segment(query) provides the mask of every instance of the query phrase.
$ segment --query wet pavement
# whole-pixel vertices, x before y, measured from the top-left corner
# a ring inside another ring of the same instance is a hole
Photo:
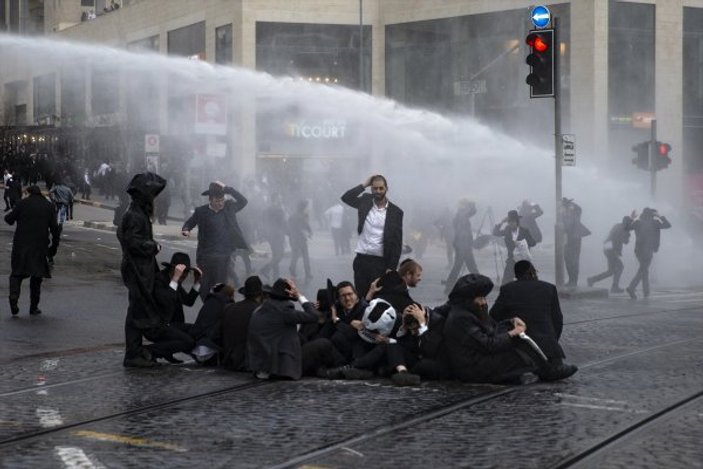
[[[562,303],[566,322],[562,342],[569,361],[578,364],[580,372],[562,383],[540,383],[533,378],[523,386],[466,385],[449,382],[426,382],[417,387],[397,388],[384,378],[365,381],[328,381],[307,378],[297,382],[260,382],[247,374],[202,367],[191,362],[146,370],[122,369],[121,329],[126,303],[117,270],[119,255],[113,236],[104,231],[85,228],[80,222],[100,217],[104,210],[89,205],[81,209],[82,219],[66,227],[53,278],[45,283],[45,315],[30,318],[23,307],[19,318],[10,318],[6,308],[0,308],[0,377],[0,467],[4,468],[285,467],[652,467],[702,467],[703,391],[703,289],[679,289],[658,285],[649,299],[633,301],[626,297],[566,299]],[[436,250],[424,260],[426,275],[416,297],[428,305],[441,302],[442,251]],[[347,260],[321,257],[313,260],[321,278]],[[162,237],[165,258],[175,249],[194,250],[194,242]],[[6,243],[12,232],[3,226],[0,235]],[[197,307],[186,314],[194,317]]]

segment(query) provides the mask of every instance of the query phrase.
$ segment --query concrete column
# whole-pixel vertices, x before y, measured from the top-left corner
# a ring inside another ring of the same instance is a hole
[[[572,129],[563,128],[563,133],[575,133],[578,151],[577,161],[589,160],[600,166],[607,165],[608,151],[608,42],[608,0],[579,0],[571,3],[571,38],[570,65],[571,115]]]
[[[238,130],[233,146],[234,152],[238,156],[235,170],[242,176],[255,174],[257,153],[256,142],[256,102],[253,96],[240,96],[240,102],[236,105],[239,109],[237,126]],[[257,17],[254,2],[244,1],[242,5],[241,20],[238,28],[234,27],[233,33],[237,39],[235,41],[235,55],[238,59],[238,65],[252,70],[256,70],[256,23]]]
[[[655,103],[657,122],[657,139],[672,144],[672,164],[665,170],[657,173],[657,202],[667,202],[678,208],[682,204],[685,174],[682,155],[683,135],[682,129],[683,123],[682,89],[683,83],[683,0],[656,0],[655,29]]]

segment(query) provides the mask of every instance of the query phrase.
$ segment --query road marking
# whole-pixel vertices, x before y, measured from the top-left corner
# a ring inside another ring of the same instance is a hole
[[[350,453],[356,456],[360,457],[364,457],[363,453],[359,452],[347,447],[342,447],[341,449]]]
[[[560,393],[556,392],[555,396],[559,397],[575,399],[580,400],[593,401],[605,403],[626,405],[627,401],[614,400],[610,399],[606,399],[591,397],[580,396],[571,394],[564,393]]]
[[[105,466],[101,463],[92,461],[81,448],[71,447],[55,447],[55,451],[62,461],[66,469],[105,469]]]
[[[112,250],[118,250],[119,248],[112,246],[102,244],[98,243],[95,243],[95,246],[97,246],[105,248]]]
[[[164,449],[179,452],[187,452],[189,449],[172,444],[153,441],[143,438],[91,431],[83,430],[73,432],[73,435],[100,441],[119,443],[135,446],[155,448]]]
[[[641,410],[635,410],[627,409],[622,407],[604,406],[590,404],[568,403],[559,403],[559,405],[572,407],[592,409],[595,410],[600,410],[615,411],[631,413],[640,414],[646,414],[650,412]]]

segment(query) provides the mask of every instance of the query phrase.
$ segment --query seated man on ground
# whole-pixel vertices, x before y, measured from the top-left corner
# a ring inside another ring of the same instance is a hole
[[[525,323],[528,330],[528,335],[533,339],[548,358],[549,364],[548,371],[541,376],[545,380],[555,380],[567,378],[577,371],[576,365],[567,365],[563,363],[565,355],[559,342],[563,327],[563,319],[556,287],[552,284],[538,279],[536,269],[528,260],[522,260],[515,263],[514,270],[516,280],[502,286],[499,295],[490,311],[491,317],[497,322],[508,319],[515,315],[519,316]]]
[[[258,276],[251,276],[245,280],[244,286],[237,291],[244,296],[244,300],[228,304],[225,308],[223,314],[222,336],[223,350],[223,367],[235,371],[247,371],[247,339],[250,320],[253,312],[265,299],[262,282]]]
[[[478,274],[470,274],[458,279],[449,297],[452,308],[445,322],[444,333],[449,360],[453,376],[463,382],[509,384],[520,382],[522,374],[535,371],[541,378],[546,371],[546,363],[518,336],[526,330],[525,323],[519,318],[515,317],[497,324],[488,314],[486,297],[493,288],[493,283],[488,277]]]
[[[313,304],[299,292],[292,280],[279,278],[272,287],[263,287],[269,297],[253,313],[249,324],[248,341],[248,357],[249,367],[258,379],[280,378],[298,380],[304,373],[315,374],[318,368],[329,365],[323,361],[331,356],[331,342],[326,339],[318,339],[301,346],[297,325],[318,322],[318,313]],[[294,301],[300,302],[304,311],[296,310]]]

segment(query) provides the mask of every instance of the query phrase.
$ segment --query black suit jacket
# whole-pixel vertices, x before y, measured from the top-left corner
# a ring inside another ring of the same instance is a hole
[[[403,212],[400,208],[389,201],[388,204],[383,234],[384,252],[383,256],[386,268],[395,270],[397,268],[402,249],[402,234]],[[360,184],[347,191],[342,195],[341,200],[348,205],[358,210],[358,220],[357,233],[361,234],[367,216],[373,205],[373,196],[368,193],[364,193],[365,187]]]
[[[564,353],[558,342],[563,328],[563,319],[556,288],[553,284],[535,279],[520,279],[501,286],[498,298],[489,313],[497,322],[514,317],[518,317],[524,321],[527,327],[526,332],[540,347],[548,358],[564,358]]]

